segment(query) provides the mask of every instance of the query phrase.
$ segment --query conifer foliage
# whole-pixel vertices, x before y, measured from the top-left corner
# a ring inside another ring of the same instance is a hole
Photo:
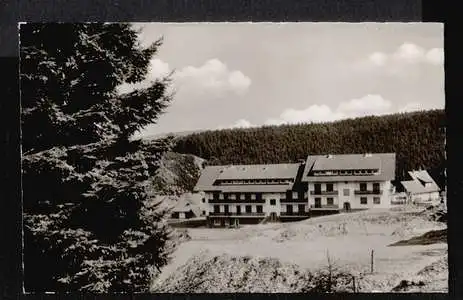
[[[196,155],[208,160],[210,165],[229,164],[249,164],[297,162],[301,159],[305,159],[307,155],[392,152],[396,153],[396,179],[404,179],[407,171],[420,168],[430,170],[433,176],[442,187],[444,183],[445,155],[445,115],[443,110],[430,110],[418,112],[394,114],[383,116],[372,116],[327,123],[266,126],[258,128],[230,129],[201,132],[178,138],[173,151],[181,153],[188,153]]]
[[[164,220],[165,213],[149,200],[146,193],[147,183],[157,170],[161,156],[171,147],[168,139],[149,144],[129,138],[138,130],[155,121],[172,100],[168,91],[170,76],[152,82],[149,86],[123,94],[119,93],[117,87],[124,83],[137,83],[145,79],[150,61],[161,44],[161,40],[144,49],[140,44],[137,33],[130,24],[108,23],[81,24],[23,24],[20,28],[20,61],[22,120],[24,239],[24,270],[26,291],[81,291],[102,292],[125,291],[146,291],[154,274],[169,260],[169,238],[171,233]]]

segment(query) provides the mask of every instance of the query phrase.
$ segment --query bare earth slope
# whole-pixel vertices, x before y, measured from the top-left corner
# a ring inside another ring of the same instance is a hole
[[[256,292],[250,286],[260,286],[262,292],[298,292],[300,285],[272,285],[261,284],[258,278],[264,278],[273,272],[275,260],[282,266],[294,266],[301,274],[305,272],[314,273],[327,266],[327,258],[357,278],[357,290],[363,292],[381,291],[389,292],[404,279],[416,278],[424,282],[425,286],[420,286],[420,291],[434,291],[447,292],[445,277],[447,272],[445,263],[448,245],[444,242],[434,244],[394,247],[388,246],[398,241],[412,238],[432,230],[446,229],[446,224],[432,220],[428,212],[371,210],[362,212],[319,217],[292,223],[279,223],[247,226],[237,229],[215,229],[203,228],[187,229],[191,240],[185,242],[175,251],[173,261],[163,269],[160,275],[153,284],[153,290],[164,285],[169,286],[169,282],[193,281],[193,277],[203,278],[207,285],[200,285],[197,290],[202,292],[225,291],[235,292],[239,291]],[[255,280],[240,286],[237,290],[233,290],[234,284],[211,280],[216,276],[228,276],[227,268],[246,269],[251,259],[244,261],[243,257],[271,260],[270,268],[261,267]],[[429,281],[431,272],[435,272],[431,277],[442,278],[439,284]],[[190,291],[195,290],[189,284],[177,284],[184,287]],[[205,267],[209,271],[205,273],[191,271]],[[373,273],[371,273],[371,253],[373,249]],[[180,287],[177,292],[183,292]],[[280,290],[273,289],[278,286]]]

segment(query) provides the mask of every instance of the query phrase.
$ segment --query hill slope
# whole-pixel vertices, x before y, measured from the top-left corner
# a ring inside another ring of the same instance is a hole
[[[199,177],[205,161],[202,159],[193,155],[187,154],[181,154],[172,152],[168,152],[162,157],[160,166],[152,180],[152,189],[154,194],[163,195],[179,195],[185,193],[192,192],[195,185]]]
[[[428,111],[380,116],[374,116],[344,120],[330,123],[266,126],[258,128],[238,129],[231,129],[202,132],[176,138],[174,151],[180,153],[189,153],[206,159],[212,164],[239,164],[272,163],[295,162],[309,154],[331,154],[377,152],[397,152],[397,179],[402,179],[407,170],[422,168],[430,170],[432,174],[442,187],[443,177],[445,145],[445,115],[443,110]]]

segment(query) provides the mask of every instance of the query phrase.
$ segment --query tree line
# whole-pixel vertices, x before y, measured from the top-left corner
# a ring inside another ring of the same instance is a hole
[[[257,128],[215,130],[196,133],[175,139],[174,151],[181,153],[189,153],[207,159],[209,164],[213,165],[228,164],[256,164],[297,162],[308,155],[331,154],[395,152],[397,157],[396,178],[400,180],[406,178],[406,171],[414,169],[428,169],[440,185],[444,184],[445,150],[445,115],[443,110],[429,110],[420,112],[402,113],[380,116],[371,116],[344,120],[328,123],[313,123],[272,126],[265,126]]]

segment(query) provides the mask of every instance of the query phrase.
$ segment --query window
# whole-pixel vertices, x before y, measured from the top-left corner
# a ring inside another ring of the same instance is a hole
[[[333,190],[333,184],[331,183],[327,183],[326,185],[326,189],[328,192],[332,192]]]
[[[257,193],[256,195],[256,199],[257,201],[261,201],[262,199],[262,193]]]
[[[220,206],[218,205],[214,205],[214,213],[219,213],[220,211]]]
[[[207,202],[205,200],[207,199],[203,198],[202,199],[202,203],[203,203]]]
[[[305,212],[305,205],[303,204],[299,205],[298,206],[298,212],[302,213]]]
[[[348,189],[343,189],[343,195],[345,196],[349,196],[350,194],[350,190]]]
[[[276,205],[276,200],[274,199],[270,199],[270,205]]]
[[[321,198],[316,198],[314,199],[315,201],[315,208],[321,208]]]
[[[293,206],[291,205],[286,205],[286,210],[287,214],[292,214],[293,212]]]
[[[374,197],[373,199],[373,203],[376,204],[380,204],[380,197]]]
[[[360,203],[364,205],[368,204],[367,203],[367,197],[361,197],[360,199]]]
[[[287,200],[291,200],[292,198],[292,196],[291,191],[287,191],[286,194],[286,198]]]
[[[261,205],[257,205],[256,208],[257,213],[262,213],[263,211],[263,206]]]
[[[251,205],[246,205],[245,208],[246,213],[251,213],[252,211]]]
[[[366,191],[367,189],[367,184],[365,183],[360,183],[360,191]]]
[[[240,215],[241,213],[241,206],[239,205],[237,206],[236,207],[236,211],[237,215]]]
[[[216,226],[220,226],[221,225],[221,221],[218,219],[214,219],[214,225]]]
[[[229,206],[228,205],[224,205],[224,211],[226,214],[229,213]]]
[[[314,184],[314,189],[316,194],[320,194],[321,190],[321,184],[317,183],[318,184]]]
[[[202,213],[202,215],[206,215],[206,211],[203,210]]]
[[[327,200],[327,205],[334,205],[334,199],[332,197],[328,197]]]
[[[378,192],[379,192],[380,188],[380,184],[378,183],[373,183],[373,191]]]
[[[251,199],[251,194],[250,193],[246,193],[245,195],[245,199],[246,201],[250,201]]]

